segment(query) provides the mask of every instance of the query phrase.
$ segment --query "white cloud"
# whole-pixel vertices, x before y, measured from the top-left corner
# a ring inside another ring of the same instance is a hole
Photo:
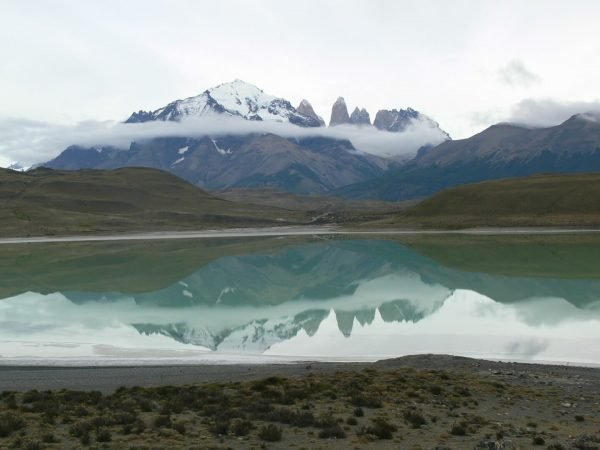
[[[317,136],[350,140],[358,150],[376,155],[397,157],[414,154],[419,147],[429,144],[436,144],[444,140],[444,135],[427,121],[413,121],[412,125],[403,133],[382,132],[370,127],[360,128],[349,126],[341,126],[329,128],[303,128],[287,123],[249,121],[220,115],[185,120],[181,122],[149,122],[137,124],[127,124],[111,122],[83,122],[73,126],[52,124],[27,120],[9,119],[0,122],[0,166],[16,161],[26,165],[44,162],[56,156],[69,145],[98,146],[109,145],[125,149],[129,147],[131,142],[158,137],[181,136],[190,137],[208,135],[213,136],[255,133],[273,133],[289,138],[299,138]]]
[[[527,87],[541,82],[541,78],[537,75],[526,68],[525,64],[520,59],[512,59],[509,63],[499,70],[498,74],[501,81],[506,84],[515,87]]]
[[[600,3],[596,0],[510,0],[500,1],[444,0],[418,1],[306,0],[302,2],[223,0],[218,1],[118,0],[89,1],[71,0],[39,1],[3,1],[0,17],[0,40],[11,45],[0,45],[0,60],[5,62],[0,71],[0,117],[20,117],[51,122],[76,123],[83,120],[124,120],[133,110],[158,108],[175,99],[196,95],[210,87],[237,78],[252,82],[268,92],[288,99],[296,106],[303,97],[311,101],[317,113],[328,119],[333,102],[341,94],[352,104],[367,108],[373,118],[378,108],[412,107],[432,117],[455,138],[467,137],[492,123],[473,124],[469,113],[495,108],[505,111],[525,97],[550,97],[581,101],[600,91],[600,29],[597,25]],[[499,82],[498,70],[512,60],[524,61],[527,69],[544,80],[522,88]]]
[[[557,125],[565,121],[572,116],[576,114],[589,113],[595,114],[600,113],[600,101],[563,101],[548,98],[544,99],[527,99],[523,100],[514,106],[511,112],[505,121],[508,122],[530,126],[544,127]]]

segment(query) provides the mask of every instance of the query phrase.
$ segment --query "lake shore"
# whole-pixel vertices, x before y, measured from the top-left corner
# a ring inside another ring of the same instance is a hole
[[[5,390],[24,391],[33,389],[42,390],[70,389],[81,390],[98,390],[109,393],[121,387],[183,385],[197,383],[223,383],[255,380],[272,376],[301,377],[311,374],[329,374],[341,371],[354,372],[371,368],[382,369],[411,368],[421,370],[447,370],[467,372],[473,374],[485,374],[491,371],[501,371],[505,370],[557,383],[562,379],[586,377],[592,383],[600,383],[600,368],[574,365],[549,364],[497,361],[444,355],[413,355],[373,362],[322,362],[314,361],[283,363],[208,364],[119,366],[66,366],[0,365],[0,392]]]
[[[600,233],[600,229],[594,228],[524,227],[496,227],[453,230],[433,229],[360,229],[332,226],[283,226],[281,227],[247,228],[239,228],[191,231],[171,231],[132,233],[75,235],[67,236],[32,236],[0,238],[0,245],[7,244],[78,242],[113,241],[136,241],[182,239],[199,239],[241,237],[305,236],[332,235],[364,235],[368,236],[385,235],[443,235],[447,234],[468,235],[532,235]]]

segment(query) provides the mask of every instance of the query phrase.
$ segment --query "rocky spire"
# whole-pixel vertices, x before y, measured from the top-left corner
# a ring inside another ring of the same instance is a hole
[[[367,112],[365,108],[359,109],[357,106],[352,113],[350,117],[350,123],[354,125],[360,125],[358,126],[367,125],[371,125],[370,116],[368,112]]]
[[[377,112],[373,125],[380,130],[398,132],[404,131],[410,124],[412,120],[417,119],[421,116],[420,113],[411,108],[405,109],[381,110]]]
[[[339,97],[334,104],[332,108],[331,118],[329,126],[333,126],[342,124],[346,124],[350,123],[350,119],[345,101],[343,97]]]
[[[300,114],[304,116],[312,118],[316,120],[323,126],[326,125],[324,121],[321,117],[316,114],[312,106],[308,100],[303,99],[295,110]]]

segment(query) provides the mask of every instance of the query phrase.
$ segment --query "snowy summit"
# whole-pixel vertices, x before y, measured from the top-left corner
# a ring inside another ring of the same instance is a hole
[[[322,125],[317,118],[308,114],[303,114],[294,108],[287,100],[270,95],[252,84],[238,79],[209,89],[197,96],[175,101],[154,111],[140,111],[131,115],[125,123],[135,123],[160,120],[165,121],[179,121],[188,117],[200,117],[212,114],[222,114],[240,117],[248,120],[286,122],[305,127],[317,127]]]

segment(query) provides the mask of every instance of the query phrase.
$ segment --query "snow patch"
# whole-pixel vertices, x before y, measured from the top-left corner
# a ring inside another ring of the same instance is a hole
[[[234,287],[227,287],[223,289],[222,289],[215,303],[215,304],[219,304],[222,300],[222,297],[227,294],[230,293],[234,293],[237,289]]]
[[[171,167],[172,167],[182,162],[182,161],[186,158],[182,157],[178,159],[173,163],[172,163]]]
[[[219,147],[214,139],[211,139],[218,153],[222,155],[227,155],[232,153],[230,149],[225,150]]]
[[[181,155],[185,154],[189,149],[189,146],[184,146],[186,147],[183,147],[179,149],[178,150],[178,154]]]

